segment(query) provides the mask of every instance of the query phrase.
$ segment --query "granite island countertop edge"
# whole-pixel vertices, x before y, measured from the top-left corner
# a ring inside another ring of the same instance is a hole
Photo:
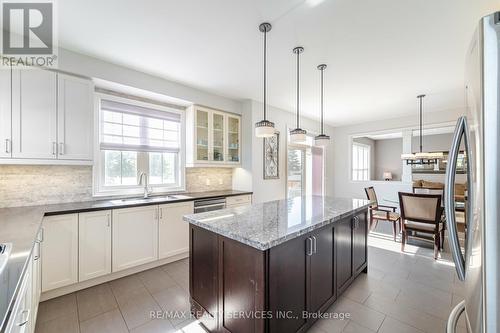
[[[305,226],[299,230],[295,231],[292,233],[269,242],[264,243],[256,241],[248,237],[243,237],[236,233],[226,229],[215,228],[213,224],[201,222],[191,217],[197,214],[194,214],[183,217],[185,221],[196,226],[230,239],[252,247],[258,250],[264,251],[268,250],[285,242],[306,234],[343,219],[348,216],[353,215],[368,209],[370,203],[366,200],[366,204],[346,212],[341,213],[338,215],[314,224]]]

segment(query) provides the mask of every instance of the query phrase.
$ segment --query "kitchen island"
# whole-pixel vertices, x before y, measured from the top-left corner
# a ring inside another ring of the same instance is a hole
[[[190,282],[191,310],[208,331],[241,333],[250,332],[305,332],[318,319],[318,315],[328,309],[360,273],[367,272],[367,214],[369,201],[360,199],[310,196],[261,203],[248,206],[185,216],[184,220],[190,223]]]

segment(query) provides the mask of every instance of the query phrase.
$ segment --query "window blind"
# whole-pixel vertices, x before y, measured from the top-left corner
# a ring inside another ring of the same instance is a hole
[[[180,148],[181,121],[181,117],[179,113],[155,109],[109,100],[101,99],[100,144],[100,150],[107,150],[133,151],[156,152],[179,152]]]

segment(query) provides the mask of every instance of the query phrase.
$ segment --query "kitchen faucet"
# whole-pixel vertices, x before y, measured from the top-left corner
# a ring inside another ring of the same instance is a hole
[[[149,181],[148,174],[144,172],[141,172],[139,176],[139,185],[144,185],[144,198],[148,198],[149,194],[153,191],[152,190],[149,185]],[[144,178],[144,182],[143,180]]]

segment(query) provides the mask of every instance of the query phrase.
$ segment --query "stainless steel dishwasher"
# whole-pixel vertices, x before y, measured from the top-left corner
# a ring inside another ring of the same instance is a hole
[[[226,207],[226,198],[224,197],[218,197],[214,198],[204,199],[199,199],[194,201],[194,213],[199,213],[223,209]]]

